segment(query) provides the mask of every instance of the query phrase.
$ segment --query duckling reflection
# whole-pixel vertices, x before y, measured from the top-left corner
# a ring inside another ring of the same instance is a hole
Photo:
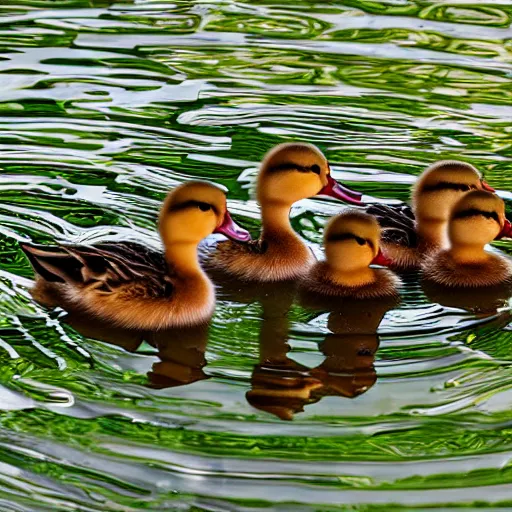
[[[120,347],[129,352],[136,352],[144,340],[157,349],[157,356],[159,360],[152,365],[152,369],[148,372],[149,386],[158,389],[180,386],[209,378],[203,370],[207,363],[205,354],[208,338],[209,324],[203,323],[198,325],[155,331],[146,331],[119,327],[111,322],[102,321],[88,314],[74,312],[69,314],[62,320],[82,335]]]
[[[203,324],[197,326],[168,330],[164,332],[157,331],[148,333],[147,340],[151,345],[158,349],[159,362],[153,364],[152,371],[147,374],[153,388],[159,389],[180,386],[209,378],[204,371],[207,361],[205,355],[208,339],[208,324]]]
[[[374,365],[376,353],[379,347],[380,341],[377,331],[386,313],[399,305],[399,297],[391,296],[369,299],[353,299],[345,298],[333,307],[326,297],[316,296],[304,291],[301,295],[301,302],[304,307],[329,312],[327,326],[330,332],[320,344],[319,348],[326,357],[322,363],[311,371],[311,375],[322,380],[323,386],[320,392],[321,396],[340,396],[348,398],[354,398],[368,391],[375,383],[377,379],[377,373]]]
[[[287,356],[290,349],[288,343],[289,321],[288,312],[280,308],[281,304],[276,308],[272,307],[272,299],[267,299],[263,304],[262,321],[259,336],[259,363],[254,366],[251,381],[251,390],[246,393],[246,398],[250,405],[258,409],[271,413],[283,420],[291,420],[296,413],[303,411],[306,404],[319,400],[311,394],[323,386],[320,379],[312,377],[309,373],[309,368],[296,362]]]
[[[399,300],[395,295],[377,299],[338,299],[334,308],[332,298],[302,289],[300,299],[302,306],[317,313],[329,312],[327,326],[330,332],[318,346],[326,358],[319,366],[312,368],[300,364],[287,356],[290,349],[288,342],[289,322],[288,315],[263,314],[260,336],[260,361],[254,368],[251,381],[252,389],[245,394],[248,402],[254,407],[272,414],[283,420],[292,420],[296,414],[304,411],[305,406],[317,402],[327,396],[338,396],[346,398],[354,398],[366,392],[375,384],[377,377],[374,365],[375,355],[379,346],[378,328],[386,312],[397,306]],[[267,311],[273,311],[267,301]]]
[[[491,316],[498,312],[499,309],[507,307],[509,301],[512,296],[512,286],[508,283],[474,289],[465,287],[458,287],[443,285],[427,279],[423,278],[421,282],[422,288],[429,301],[448,307],[462,309],[474,314],[481,316]]]

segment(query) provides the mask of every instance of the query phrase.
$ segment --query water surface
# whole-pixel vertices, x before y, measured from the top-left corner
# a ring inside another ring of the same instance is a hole
[[[329,328],[329,314],[306,310],[296,303],[286,316],[286,290],[276,294],[274,303],[220,291],[217,311],[209,330],[144,341],[128,333],[86,332],[67,323],[64,312],[42,309],[28,295],[33,272],[17,244],[22,240],[90,243],[111,240],[131,240],[160,247],[154,224],[161,200],[170,188],[191,178],[207,178],[229,189],[229,205],[239,223],[257,233],[259,209],[248,191],[260,159],[275,143],[299,139],[317,144],[331,161],[334,177],[363,192],[367,201],[406,201],[415,176],[436,159],[455,158],[473,162],[511,207],[512,5],[506,1],[414,1],[276,2],[205,1],[13,0],[0,5],[0,295],[0,509],[7,511],[259,511],[413,510],[512,506],[512,369],[512,337],[509,307],[485,313],[468,311],[439,297],[427,297],[414,274],[408,275],[400,307],[372,311],[383,319],[374,336],[346,338]],[[300,202],[292,210],[293,226],[318,250],[324,221],[342,206],[323,198]],[[262,397],[269,388],[278,397],[271,408]],[[293,401],[278,399],[289,388],[298,390]],[[495,248],[510,252],[512,244],[500,241]]]

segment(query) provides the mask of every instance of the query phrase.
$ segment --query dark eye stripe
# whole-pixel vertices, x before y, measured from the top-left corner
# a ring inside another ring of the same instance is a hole
[[[374,245],[372,241],[358,236],[352,233],[334,233],[327,236],[327,242],[333,242],[349,240],[355,240],[360,246],[367,244],[374,250]]]
[[[269,167],[266,171],[270,173],[293,170],[306,173],[310,172],[314,172],[316,174],[320,174],[320,165],[314,164],[311,166],[303,166],[293,162],[285,162]]]
[[[494,211],[489,212],[489,211],[480,210],[475,208],[464,210],[459,212],[454,215],[453,219],[460,219],[473,217],[482,216],[488,219],[491,219],[495,221],[500,225],[500,219],[498,213]]]
[[[429,192],[433,191],[448,190],[463,191],[465,192],[471,190],[476,189],[476,186],[461,183],[445,182],[439,182],[432,185],[425,185],[422,189],[422,191]]]
[[[173,212],[190,208],[199,208],[203,211],[207,211],[211,209],[218,215],[219,213],[216,207],[209,203],[200,201],[190,200],[182,203],[179,203],[171,206],[168,211]]]

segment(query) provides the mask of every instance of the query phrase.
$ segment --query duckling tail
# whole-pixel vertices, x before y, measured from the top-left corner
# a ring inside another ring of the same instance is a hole
[[[76,260],[70,257],[68,253],[59,247],[56,246],[50,247],[26,243],[20,243],[21,248],[29,260],[35,272],[48,282],[74,282],[81,281],[81,264]]]

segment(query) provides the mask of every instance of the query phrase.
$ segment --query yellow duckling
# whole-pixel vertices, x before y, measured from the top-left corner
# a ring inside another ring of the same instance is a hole
[[[153,329],[191,325],[206,322],[212,314],[215,302],[214,287],[199,265],[197,247],[202,239],[215,232],[220,233],[237,240],[248,240],[250,235],[233,222],[226,207],[226,198],[224,192],[214,185],[203,182],[188,182],[171,191],[164,203],[159,218],[159,231],[166,253],[153,252],[141,245],[133,243],[107,243],[90,246],[76,246],[66,245],[50,247],[21,244],[37,275],[36,283],[31,295],[39,302],[49,306],[58,305],[72,311],[84,311],[123,327]]]
[[[292,203],[317,195],[327,195],[356,204],[361,204],[361,195],[352,191],[338,183],[331,177],[329,164],[320,150],[313,145],[300,143],[286,143],[277,146],[268,153],[262,163],[258,178],[257,191],[257,199],[261,206],[262,230],[259,240],[243,245],[226,242],[221,243],[209,263],[212,268],[246,281],[279,281],[296,279],[306,273],[315,260],[311,251],[294,231],[290,223],[289,215]]]
[[[366,299],[390,296],[396,296],[400,280],[394,273],[386,269],[377,269],[368,267],[380,256],[379,243],[380,227],[374,216],[358,211],[347,211],[329,220],[324,233],[324,243],[326,260],[316,263],[307,276],[302,281],[300,286],[305,291],[325,296],[340,297],[351,297],[357,299]]]
[[[485,246],[497,237],[503,230],[506,225],[504,202],[497,196],[490,192],[477,190],[470,192],[457,202],[451,214],[448,229],[450,248],[439,252],[427,258],[423,265],[423,272],[424,278],[445,286],[462,287],[480,287],[495,286],[512,281],[512,264],[507,258],[486,251]]]
[[[370,206],[366,211],[377,218],[382,228],[382,253],[385,258],[377,262],[398,269],[418,269],[426,255],[447,245],[446,233],[447,223],[453,206],[463,195],[472,190],[494,190],[485,183],[476,168],[467,163],[459,161],[439,161],[426,169],[419,177],[412,190],[412,208],[408,206],[391,206],[379,204]]]

